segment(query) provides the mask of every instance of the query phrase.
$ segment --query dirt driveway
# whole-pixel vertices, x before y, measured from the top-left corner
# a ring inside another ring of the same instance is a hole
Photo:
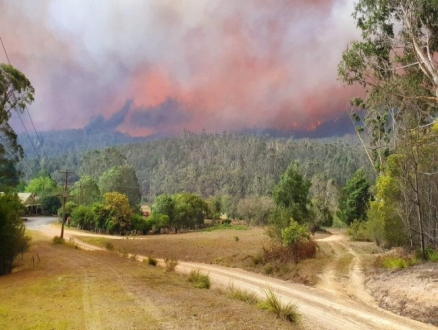
[[[364,294],[363,278],[359,269],[359,258],[354,258],[352,263],[351,272],[352,272],[351,281],[348,285],[352,287],[351,297],[336,289],[336,277],[332,277],[329,268],[320,288],[313,288],[291,283],[238,269],[190,262],[180,262],[176,271],[187,272],[197,269],[209,274],[214,286],[227,286],[231,284],[237,287],[248,290],[260,295],[263,290],[270,289],[280,297],[282,301],[296,303],[304,317],[304,327],[308,329],[386,329],[402,330],[413,329],[437,329],[435,327],[406,318],[378,308],[370,297]],[[52,237],[58,233],[58,229],[50,226],[43,226],[38,230]],[[336,248],[338,244],[342,246],[342,237],[334,235],[325,239],[325,241],[332,242]],[[78,233],[66,230],[65,235],[67,240],[71,235]],[[87,244],[81,247],[87,249],[101,249]],[[76,244],[83,245],[77,239]]]

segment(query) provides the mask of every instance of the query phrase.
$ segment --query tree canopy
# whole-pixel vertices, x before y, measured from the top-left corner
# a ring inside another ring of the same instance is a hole
[[[21,113],[25,110],[26,104],[30,104],[34,99],[34,89],[25,75],[10,65],[0,63],[0,188],[4,188],[8,186],[15,186],[18,182],[19,176],[15,167],[18,162],[23,156],[23,149],[18,143],[16,134],[8,122],[14,111]]]

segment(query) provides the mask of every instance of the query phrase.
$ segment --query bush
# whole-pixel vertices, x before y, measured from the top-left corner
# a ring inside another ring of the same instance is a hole
[[[189,275],[188,281],[192,283],[193,283],[195,288],[208,289],[210,288],[210,279],[208,275],[203,275],[200,271],[199,269],[195,270],[192,270]]]
[[[72,225],[79,225],[82,229],[89,230],[93,229],[95,228],[95,224],[94,219],[95,215],[92,208],[88,206],[86,206],[80,205],[73,209],[71,214],[72,220]]]
[[[65,240],[64,239],[59,237],[60,236],[54,236],[52,240],[52,243],[56,245],[63,244],[65,243]]]
[[[419,262],[419,258],[416,257],[415,254],[409,252],[403,249],[394,249],[389,254],[382,256],[377,257],[375,264],[377,267],[381,267],[389,269],[400,269],[408,267],[416,264]]]
[[[306,259],[312,258],[316,255],[317,247],[316,241],[311,240],[306,241],[301,241],[294,244],[288,247],[278,244],[273,244],[268,248],[263,248],[263,258],[265,263],[269,261],[274,260],[284,263],[293,261],[296,263]]]
[[[267,310],[275,314],[277,317],[286,319],[288,321],[295,324],[299,324],[301,320],[301,315],[299,314],[297,306],[293,304],[282,304],[276,295],[275,295],[270,288],[266,293],[265,291],[266,298],[258,304],[259,308]]]
[[[167,272],[173,272],[178,264],[178,261],[173,259],[165,259],[165,268]]]
[[[281,234],[282,242],[285,247],[290,247],[290,246],[300,242],[309,240],[311,235],[307,228],[301,225],[294,221],[291,221],[290,225],[284,229],[282,230]]]
[[[371,236],[368,229],[368,222],[354,220],[348,228],[347,233],[353,241],[368,241],[366,242],[372,241]]]
[[[21,212],[23,207],[16,194],[8,193],[0,195],[0,275],[4,275],[10,273],[12,270],[12,265],[16,256],[25,252],[28,251],[30,238],[25,231],[25,227],[20,218]]]
[[[147,261],[148,265],[155,266],[156,266],[158,262],[157,263],[157,259],[152,257],[148,257]]]
[[[438,250],[435,250],[429,247],[425,249],[426,256],[428,261],[434,262],[438,262]]]
[[[109,242],[106,242],[105,245],[106,250],[111,251],[115,250],[114,249],[114,247],[113,243]]]

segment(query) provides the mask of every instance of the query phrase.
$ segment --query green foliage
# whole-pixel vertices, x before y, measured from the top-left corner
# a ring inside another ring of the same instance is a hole
[[[201,230],[207,232],[219,230],[240,230],[238,231],[248,230],[248,226],[244,225],[234,225],[230,223],[222,223],[222,224],[210,227],[207,227]]]
[[[120,151],[113,147],[112,147],[101,150],[97,150],[88,152],[83,155],[80,162],[81,166],[79,173],[83,176],[87,176],[91,178],[94,182],[98,182],[100,177],[106,172],[112,168],[122,166],[127,164],[126,158]]]
[[[85,175],[80,178],[80,180],[75,183],[70,194],[75,202],[79,205],[91,206],[93,204],[101,200],[101,194],[98,186],[96,182],[89,176]]]
[[[72,220],[72,225],[76,226],[79,225],[82,229],[87,230],[91,230],[95,228],[96,226],[95,219],[95,215],[93,210],[92,207],[88,206],[80,205],[73,209],[71,216]]]
[[[13,67],[4,63],[0,63],[0,153],[0,190],[4,191],[8,187],[13,187],[17,185],[19,181],[19,173],[16,169],[17,162],[23,157],[23,149],[18,143],[16,133],[9,124],[9,120],[14,112],[23,113],[26,105],[32,103],[34,99],[34,89],[25,75]]]
[[[41,197],[40,202],[42,205],[44,212],[48,214],[53,215],[57,214],[58,210],[62,205],[61,201],[59,196],[46,196],[42,198]]]
[[[106,242],[105,245],[106,250],[111,251],[115,250],[114,249],[114,244],[110,242]]]
[[[275,295],[271,289],[267,290],[269,291],[265,291],[265,298],[263,301],[259,302],[258,306],[260,309],[264,309],[275,314],[277,317],[286,319],[288,321],[294,324],[300,324],[301,320],[301,316],[296,305],[290,303],[286,304],[281,303],[280,299]]]
[[[311,236],[311,234],[307,229],[307,228],[301,225],[294,221],[291,221],[288,227],[284,228],[281,235],[284,247],[289,247],[297,243],[309,240]]]
[[[62,238],[58,236],[54,236],[52,240],[52,243],[55,245],[60,245],[65,243],[65,240]]]
[[[287,169],[285,173],[281,176],[280,180],[274,189],[272,194],[275,205],[279,208],[287,211],[290,217],[299,223],[302,224],[310,221],[310,213],[308,207],[310,203],[309,197],[309,189],[311,185],[310,180],[305,179],[301,173],[298,163],[292,163]]]
[[[78,205],[75,202],[71,201],[67,201],[65,207],[65,214],[66,218],[71,217],[74,210]],[[58,217],[62,218],[62,207],[58,209],[57,213]]]
[[[149,230],[147,231],[151,230],[154,232],[159,232],[160,229],[167,228],[169,225],[169,218],[167,215],[156,213],[153,211],[150,215],[146,220],[146,228]]]
[[[104,194],[110,192],[118,192],[127,196],[128,197],[131,208],[134,208],[139,205],[141,198],[140,189],[135,171],[132,166],[128,165],[123,165],[111,168],[107,171],[102,174],[99,179],[99,183],[100,191]]]
[[[347,228],[347,233],[350,237],[351,240],[356,241],[371,241],[372,239],[368,229],[369,221],[363,222],[355,220],[350,224],[350,225],[348,229]]]
[[[182,193],[176,194],[174,198],[175,202],[175,216],[173,225],[174,225],[176,230],[179,228],[195,228],[195,226],[203,226],[205,217],[208,212],[208,206],[206,202],[200,197],[194,194],[184,192]]]
[[[110,192],[103,195],[103,206],[104,210],[108,215],[106,220],[105,227],[111,232],[117,232],[129,230],[131,225],[132,217],[133,213],[128,200],[127,196],[117,192]]]
[[[211,284],[210,283],[210,279],[208,275],[206,275],[202,274],[200,270],[196,269],[197,270],[193,270],[189,273],[188,280],[189,282],[193,283],[195,288],[205,289],[209,289]]]
[[[0,275],[4,275],[10,273],[12,270],[12,265],[15,258],[18,254],[22,254],[28,250],[29,246],[30,237],[26,235],[24,226],[20,218],[23,211],[22,206],[16,194],[8,192],[0,195]]]
[[[53,180],[48,172],[42,171],[39,176],[31,180],[28,184],[26,188],[26,192],[36,193],[41,199],[48,196],[55,196],[60,194],[61,190],[57,183]]]
[[[362,221],[366,220],[366,214],[371,196],[369,189],[370,189],[370,184],[367,180],[363,170],[358,170],[347,182],[341,193],[339,201],[339,206],[338,217],[347,224],[350,225],[355,220]]]
[[[141,215],[136,213],[137,214],[133,214],[132,218],[131,229],[134,230],[138,231],[144,234],[148,232],[152,227],[151,223],[145,218]]]
[[[226,295],[227,297],[241,301],[251,305],[255,305],[259,303],[259,300],[255,294],[246,290],[237,288],[232,285],[231,285],[227,288]]]

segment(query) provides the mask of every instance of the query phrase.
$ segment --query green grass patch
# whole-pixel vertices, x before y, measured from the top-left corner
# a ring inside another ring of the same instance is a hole
[[[296,305],[292,304],[283,304],[279,299],[273,292],[270,288],[269,290],[264,292],[266,296],[265,299],[258,303],[258,307],[261,309],[267,310],[275,314],[277,317],[282,318],[294,324],[299,324],[301,321],[301,316]]]
[[[229,298],[241,301],[251,305],[255,305],[259,303],[260,302],[259,300],[254,293],[250,292],[246,290],[237,288],[232,285],[230,286],[229,286],[226,292],[226,296]]]
[[[244,230],[248,230],[248,226],[242,225],[236,225],[225,223],[218,225],[215,226],[202,229],[199,231],[205,232],[209,232],[219,230],[231,230],[229,229],[235,230],[239,230],[243,231]]]
[[[189,275],[188,280],[189,282],[193,283],[195,288],[205,289],[209,289],[211,284],[209,276],[207,275],[202,274],[199,269],[195,270],[192,270]]]

